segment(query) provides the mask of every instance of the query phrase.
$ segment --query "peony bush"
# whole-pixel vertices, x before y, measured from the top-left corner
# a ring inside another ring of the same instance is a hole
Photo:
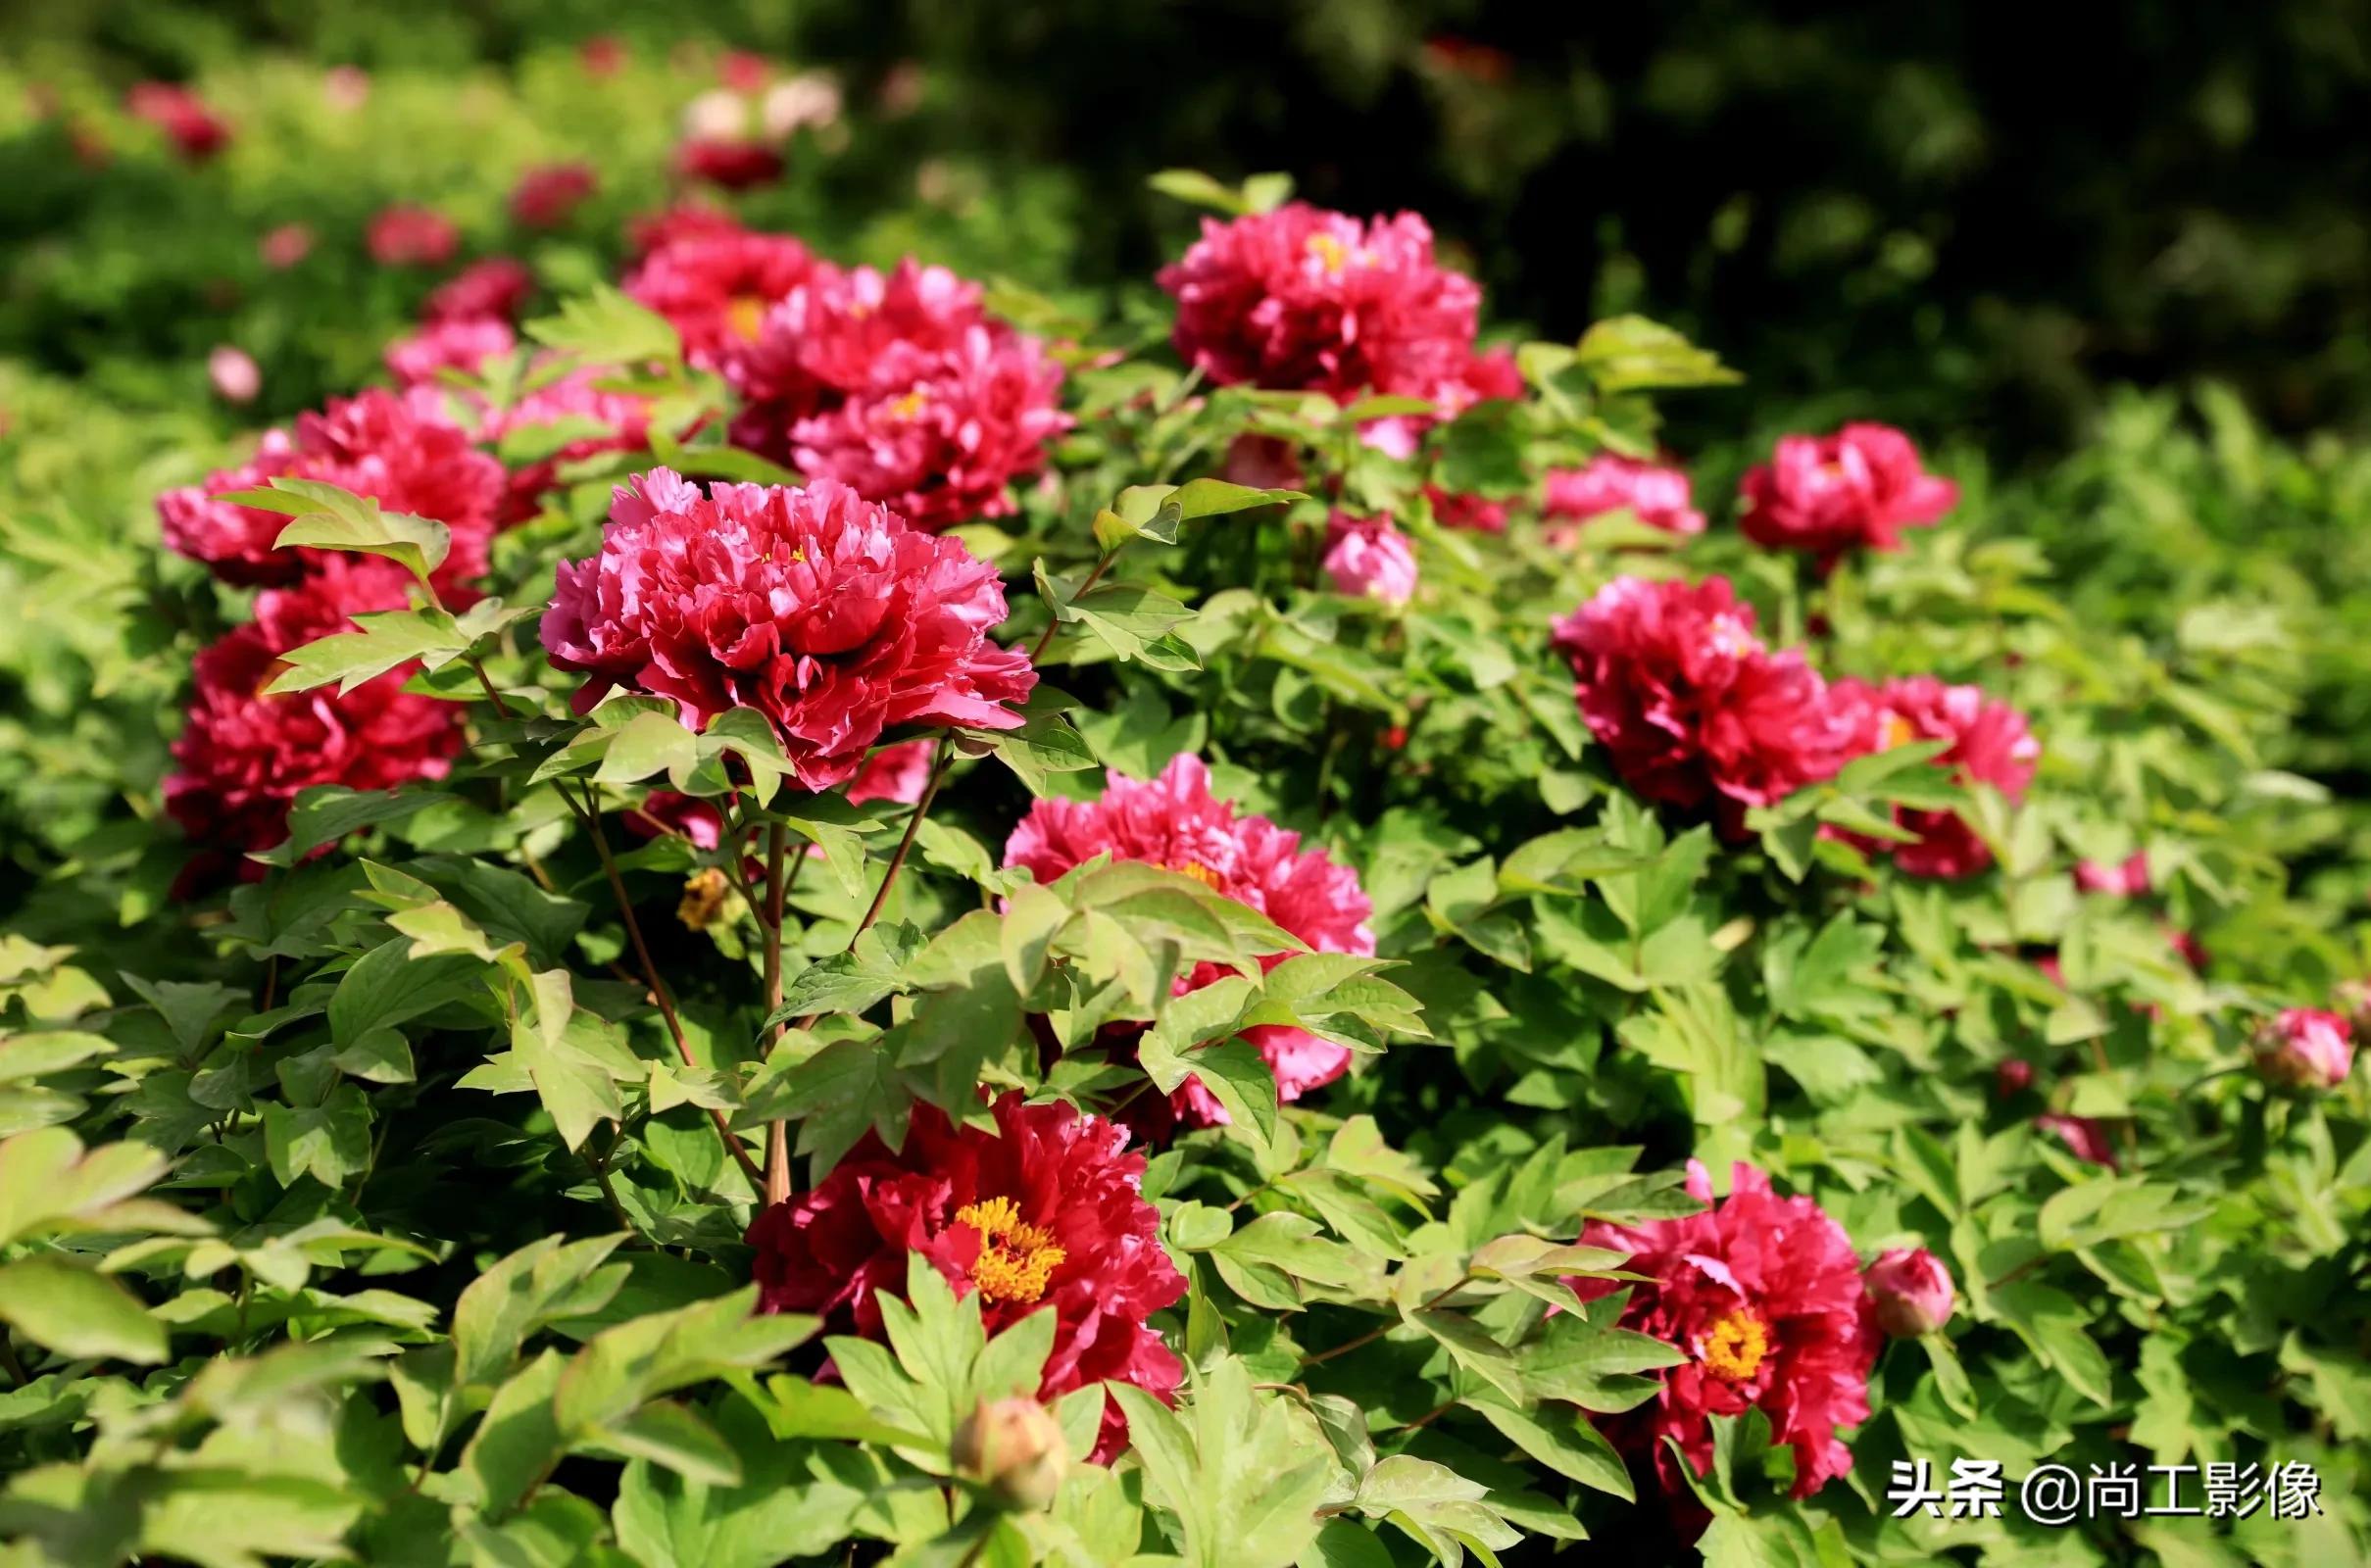
[[[2371,1544],[2367,1127],[2351,1055],[2370,1015],[2352,773],[2360,654],[2307,546],[2371,504],[2359,457],[2275,450],[2210,392],[2200,440],[2163,400],[2131,400],[2086,457],[2011,485],[1865,417],[1675,452],[1659,405],[1747,406],[1713,350],[1634,316],[1551,343],[1500,325],[1419,215],[1326,212],[1275,177],[1163,179],[1214,209],[1141,291],[1113,301],[1047,297],[917,254],[870,262],[735,211],[718,190],[766,185],[826,108],[739,63],[668,155],[706,193],[622,215],[612,264],[568,279],[475,256],[432,210],[388,206],[350,236],[387,270],[430,274],[370,356],[384,371],[222,452],[186,428],[168,463],[107,463],[156,432],[94,414],[67,472],[22,465],[7,565],[27,619],[7,635],[8,930],[0,944],[0,1521],[9,1561],[1325,1565],[1535,1561],[1599,1541],[1654,1562],[2344,1562]],[[2036,1519],[2014,1484],[2041,1465],[2253,1474],[2254,1505]],[[536,232],[584,221],[610,172],[558,159],[517,183],[504,220]],[[203,102],[175,88],[127,107],[196,168],[239,145]],[[2004,1466],[2008,1507],[1925,1510],[1903,1478]],[[81,407],[54,385],[27,402],[26,455]],[[141,519],[76,548],[94,495]]]

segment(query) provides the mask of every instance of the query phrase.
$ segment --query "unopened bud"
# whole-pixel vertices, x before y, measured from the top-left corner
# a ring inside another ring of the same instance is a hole
[[[1052,1506],[1068,1469],[1067,1446],[1059,1424],[1048,1409],[1034,1398],[1013,1397],[980,1404],[957,1429],[950,1453],[958,1466],[1010,1507],[1035,1511]]]
[[[1882,1253],[1869,1267],[1863,1280],[1878,1326],[1888,1335],[1899,1338],[1912,1338],[1933,1332],[1951,1319],[1956,1294],[1951,1277],[1941,1261],[1925,1249],[1898,1249]]]

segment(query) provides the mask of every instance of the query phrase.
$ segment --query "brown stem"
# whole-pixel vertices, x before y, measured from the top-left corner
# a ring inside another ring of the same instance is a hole
[[[593,1152],[588,1142],[584,1157],[591,1168],[608,1206],[621,1230],[634,1234],[639,1234],[623,1207],[614,1185],[609,1166],[610,1159],[615,1152],[618,1139],[617,1133],[613,1129],[610,1150],[598,1155]]]
[[[782,955],[784,917],[786,830],[780,822],[768,825],[766,870],[765,948],[765,983],[766,1015],[770,1018],[780,1010],[783,993]],[[791,1185],[787,1122],[777,1118],[767,1123],[763,1195],[768,1206],[788,1200]]]
[[[1341,1345],[1312,1356],[1304,1357],[1304,1367],[1319,1364],[1362,1348],[1379,1339],[1402,1323],[1401,1318],[1386,1322]],[[1469,1269],[1451,1285],[1424,1301],[1415,1309],[1419,1312],[1429,1310],[1474,1281]]]
[[[851,938],[850,946],[876,922],[943,780],[950,736],[942,735],[932,756],[929,776],[873,899]]]
[[[598,811],[589,805],[579,807],[564,787],[560,794],[576,811],[591,838],[651,996],[665,1021],[682,1063],[689,1068],[698,1066],[671,998],[661,977],[644,938],[630,899],[599,823]],[[708,1113],[726,1149],[755,1190],[764,1190],[764,1175],[732,1131],[722,1111],[711,1107]]]
[[[9,1334],[5,1327],[0,1327],[0,1370],[5,1370],[12,1380],[13,1387],[23,1388],[29,1380],[10,1342]]]
[[[1085,596],[1097,583],[1115,559],[1119,550],[1115,548],[1105,553],[1071,596],[1072,603]],[[1062,623],[1056,614],[1032,649],[1030,658],[1033,664],[1043,656]]]

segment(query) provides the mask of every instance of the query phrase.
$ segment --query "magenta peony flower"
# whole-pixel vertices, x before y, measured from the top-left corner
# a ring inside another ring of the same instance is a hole
[[[846,788],[846,796],[852,805],[884,800],[909,806],[918,802],[929,778],[935,744],[928,740],[917,740],[881,748],[870,756]]]
[[[1555,648],[1572,662],[1581,712],[1626,785],[1651,801],[1685,807],[1716,805],[1725,832],[1741,833],[1744,808],[1775,803],[1797,789],[1833,775],[1861,746],[1863,715],[1833,703],[1826,685],[1798,651],[1770,652],[1754,633],[1754,613],[1720,576],[1698,585],[1624,576],[1606,584],[1585,605],[1554,625]]]
[[[1742,1162],[1733,1166],[1731,1195],[1704,1213],[1628,1227],[1593,1220],[1581,1231],[1580,1244],[1627,1253],[1625,1268],[1651,1277],[1632,1289],[1621,1326],[1657,1338],[1688,1354],[1688,1362],[1655,1374],[1663,1384],[1659,1396],[1632,1411],[1601,1420],[1605,1433],[1628,1454],[1650,1459],[1667,1501],[1684,1518],[1701,1522],[1703,1515],[1676,1467],[1673,1441],[1697,1475],[1707,1473],[1713,1456],[1709,1417],[1759,1407],[1769,1419],[1774,1441],[1795,1450],[1795,1497],[1805,1497],[1850,1469],[1852,1455],[1836,1434],[1868,1418],[1867,1387],[1878,1342],[1870,1331],[1861,1273],[1849,1235],[1809,1198],[1777,1198],[1763,1173]],[[1612,1280],[1568,1280],[1582,1299],[1595,1299],[1620,1288]],[[1701,1162],[1689,1161],[1688,1192],[1710,1203],[1709,1178]]]
[[[1600,455],[1583,467],[1552,469],[1547,475],[1543,515],[1554,520],[1547,534],[1548,542],[1560,548],[1570,545],[1579,535],[1578,523],[1625,510],[1643,523],[1679,535],[1701,534],[1706,526],[1704,515],[1694,508],[1691,481],[1684,469],[1609,454]]]
[[[486,362],[515,351],[518,338],[509,323],[497,317],[466,317],[429,321],[418,333],[390,344],[383,357],[386,368],[400,385],[405,388],[437,383],[448,368],[473,376],[481,374]]]
[[[580,162],[566,162],[536,167],[525,172],[510,195],[510,211],[515,220],[529,228],[554,228],[565,224],[578,207],[598,190],[598,175],[590,165]]]
[[[908,257],[886,275],[868,267],[844,270],[821,263],[766,312],[757,326],[754,344],[727,373],[751,405],[735,422],[735,441],[759,449],[788,450],[783,433],[794,423],[861,393],[891,394],[908,390],[935,355],[961,349],[973,329],[990,324],[981,306],[982,288],[942,267],[922,265]]]
[[[2074,881],[2079,890],[2087,893],[2116,897],[2141,897],[2150,890],[2150,882],[2147,852],[2138,850],[2124,861],[2112,866],[2089,859],[2081,860],[2074,870]]]
[[[194,91],[180,85],[157,81],[137,83],[125,93],[126,112],[163,131],[180,156],[191,163],[206,162],[223,149],[232,137],[230,127]]]
[[[2031,1062],[2021,1058],[2007,1058],[1999,1063],[1996,1069],[1996,1092],[2000,1098],[2008,1099],[2022,1093],[2032,1086],[2035,1074]]]
[[[1473,280],[1435,264],[1432,231],[1412,213],[1362,223],[1344,215],[1294,203],[1225,222],[1205,219],[1201,237],[1180,261],[1161,270],[1157,281],[1179,302],[1174,339],[1178,352],[1219,384],[1249,383],[1268,388],[1322,391],[1345,403],[1364,391],[1436,399],[1463,384],[1475,338],[1480,292]]]
[[[2348,1078],[2354,1050],[2351,1027],[2346,1018],[2333,1011],[2307,1008],[2288,1008],[2267,1021],[2258,1029],[2254,1043],[2254,1063],[2259,1074],[2274,1085],[2300,1090],[2333,1090]]]
[[[1956,1298],[1952,1278],[1944,1264],[1930,1251],[1923,1248],[1891,1250],[1879,1255],[1866,1271],[1864,1282],[1875,1324],[1889,1337],[1913,1338],[1934,1332],[1950,1321]]]
[[[300,416],[293,440],[280,430],[267,431],[255,456],[244,466],[211,474],[203,485],[167,492],[157,502],[167,545],[206,564],[222,580],[243,585],[287,584],[329,558],[320,551],[274,549],[273,542],[289,520],[284,515],[213,499],[222,492],[261,487],[275,475],[319,479],[375,499],[389,511],[440,520],[452,531],[451,552],[437,575],[438,591],[461,590],[486,568],[488,544],[505,491],[502,465],[471,446],[469,434],[444,419],[435,395],[424,390],[403,395],[372,388],[350,400],[332,400],[323,412]]]
[[[451,219],[433,210],[412,205],[396,204],[383,209],[371,219],[367,229],[367,242],[371,258],[384,267],[435,267],[451,259],[459,243],[459,229]]]
[[[1008,730],[1023,722],[1009,705],[1024,701],[1037,680],[1025,652],[998,647],[987,636],[1008,612],[998,574],[956,542],[914,531],[895,514],[827,479],[801,489],[718,483],[708,494],[670,470],[656,467],[618,488],[598,555],[558,566],[555,598],[542,618],[542,642],[556,666],[589,674],[575,701],[580,712],[617,685],[668,699],[694,728],[734,707],[752,708],[770,721],[802,785],[817,791],[850,779],[884,729],[895,725],[950,725]]]
[[[1328,518],[1327,549],[1321,563],[1335,591],[1351,597],[1372,598],[1394,609],[1407,603],[1412,596],[1419,580],[1411,541],[1396,527],[1389,516],[1356,517],[1337,511]]]
[[[643,259],[626,277],[623,291],[675,325],[690,365],[728,374],[758,337],[767,311],[815,273],[818,264],[805,246],[790,236],[748,232],[730,220],[704,208],[676,210],[648,221],[638,236],[649,241]]]
[[[772,183],[780,178],[784,165],[779,149],[764,142],[745,138],[691,137],[677,145],[675,170],[686,177],[703,179],[728,190],[739,191]]]
[[[1007,841],[1005,865],[1025,867],[1044,885],[1099,853],[1178,870],[1258,910],[1314,951],[1372,955],[1374,937],[1366,922],[1373,908],[1353,869],[1334,860],[1324,849],[1302,850],[1300,835],[1211,797],[1206,764],[1198,758],[1180,754],[1155,780],[1139,781],[1111,772],[1102,798],[1092,803],[1051,798],[1038,800]],[[1279,1100],[1290,1102],[1340,1077],[1349,1065],[1349,1050],[1290,1026],[1262,1025],[1244,1032],[1276,1075]],[[1225,1122],[1224,1107],[1195,1080],[1187,1080],[1172,1099],[1176,1116],[1191,1126]],[[1178,981],[1179,994],[1207,985],[1228,971],[1207,962]],[[1263,960],[1268,968],[1284,959],[1281,953]]]
[[[1747,507],[1739,524],[1747,537],[1763,546],[1811,552],[1825,567],[1855,549],[1898,550],[1903,528],[1931,524],[1957,503],[1958,489],[1953,482],[1925,472],[1919,453],[1906,435],[1887,425],[1849,422],[1831,437],[1790,436],[1780,438],[1771,463],[1749,470],[1740,489]]]
[[[2054,1112],[2035,1116],[2033,1123],[2036,1129],[2055,1135],[2079,1159],[2113,1170],[2120,1167],[2109,1146],[2104,1128],[2095,1119]]]
[[[1835,704],[1863,710],[1867,750],[1884,750],[1921,740],[1949,740],[1952,744],[1936,761],[1952,769],[1963,784],[1991,784],[2012,803],[2021,799],[2034,774],[2041,748],[2022,714],[2007,705],[1988,700],[1982,689],[1972,685],[1948,685],[1928,675],[1897,679],[1875,689],[1853,680],[1838,681],[1832,690]],[[1897,808],[1896,821],[1920,835],[1913,842],[1892,843],[1837,833],[1869,853],[1890,854],[1902,870],[1917,877],[1957,878],[1979,873],[1992,863],[1992,851],[1956,812]]]
[[[493,257],[472,264],[430,293],[423,309],[423,318],[430,322],[481,319],[514,320],[534,287],[534,277],[525,265],[510,257]]]
[[[1161,1244],[1159,1212],[1141,1196],[1144,1156],[1125,1152],[1125,1130],[1062,1103],[1027,1104],[1009,1092],[992,1105],[996,1131],[953,1123],[935,1106],[919,1103],[896,1152],[868,1133],[815,1189],[765,1209],[749,1229],[762,1312],[815,1312],[833,1329],[878,1340],[883,1334],[880,1296],[903,1297],[913,1254],[926,1257],[962,1296],[978,1295],[990,1335],[1049,1305],[1056,1321],[1054,1346],[1038,1393],[1048,1399],[1096,1382],[1128,1382],[1169,1401],[1184,1370],[1147,1319],[1184,1297],[1186,1284]],[[1115,1402],[1108,1400],[1096,1453],[1106,1463],[1126,1446],[1126,1423]]]
[[[260,695],[288,650],[352,627],[352,613],[404,607],[409,574],[388,562],[331,555],[298,588],[270,590],[257,597],[254,619],[198,654],[194,666],[195,689],[186,726],[172,748],[177,770],[164,784],[168,810],[191,840],[222,857],[270,848],[284,839],[288,809],[301,789],[330,783],[368,791],[444,775],[464,741],[459,706],[402,691],[413,667],[401,666],[340,695],[333,686],[279,696]],[[241,861],[242,875],[260,875],[261,867]]]
[[[314,237],[309,226],[300,222],[279,224],[267,232],[259,240],[259,256],[267,266],[276,270],[285,270],[298,265],[310,254]]]
[[[261,391],[261,371],[253,358],[238,348],[227,344],[215,346],[208,358],[209,379],[216,393],[227,402],[241,404],[252,402]]]

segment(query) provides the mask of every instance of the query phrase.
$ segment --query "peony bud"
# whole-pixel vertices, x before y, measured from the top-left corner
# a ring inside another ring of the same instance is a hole
[[[2269,1082],[2295,1090],[2332,1090],[2348,1078],[2354,1050],[2348,1020],[2332,1011],[2304,1008],[2285,1009],[2258,1029],[2254,1047],[2256,1071]]]
[[[1403,606],[1412,597],[1419,577],[1410,540],[1386,517],[1353,518],[1338,513],[1328,522],[1328,548],[1322,562],[1332,587],[1341,594],[1373,599],[1391,608]]]
[[[1936,1331],[1950,1320],[1956,1296],[1951,1274],[1934,1254],[1925,1249],[1897,1249],[1882,1253],[1868,1268],[1863,1279],[1877,1324],[1889,1337],[1911,1338]]]
[[[990,1403],[983,1401],[956,1432],[950,1453],[958,1466],[1011,1507],[1035,1511],[1052,1506],[1069,1467],[1067,1444],[1052,1413],[1035,1398],[1012,1397]]]
[[[1996,1085],[1998,1094],[2004,1099],[2016,1096],[2031,1087],[2034,1079],[2034,1070],[2031,1063],[2021,1058],[2009,1058],[1999,1063],[1996,1069]]]
[[[750,129],[750,105],[742,95],[729,89],[718,88],[700,94],[685,107],[682,121],[683,134],[696,141],[726,141],[742,137]]]
[[[260,368],[250,356],[233,345],[217,345],[208,357],[208,373],[215,391],[227,402],[244,405],[254,400],[261,390]]]

